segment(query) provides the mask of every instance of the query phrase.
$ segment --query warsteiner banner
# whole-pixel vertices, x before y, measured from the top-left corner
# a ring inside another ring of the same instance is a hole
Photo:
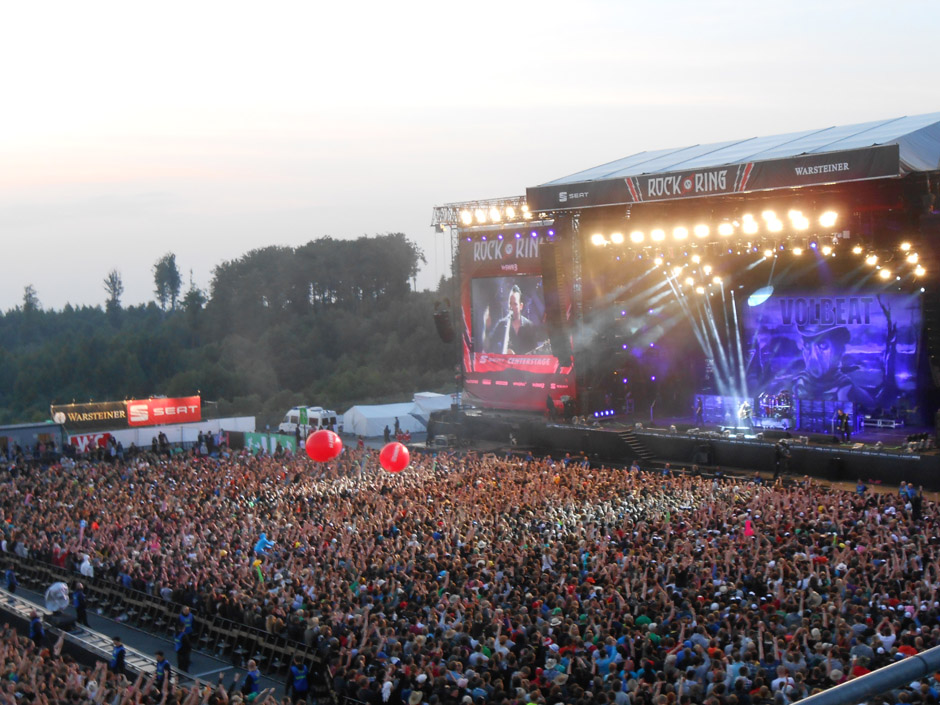
[[[791,394],[795,399],[852,402],[871,413],[874,409],[913,408],[917,405],[918,348],[921,328],[921,305],[919,295],[898,293],[848,294],[830,292],[826,294],[779,294],[743,307],[746,342],[746,376],[749,396]]]

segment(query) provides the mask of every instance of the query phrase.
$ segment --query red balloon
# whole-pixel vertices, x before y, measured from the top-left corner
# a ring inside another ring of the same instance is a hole
[[[384,446],[380,453],[380,463],[384,469],[389,472],[396,473],[400,472],[408,466],[410,462],[410,454],[406,446],[398,442],[391,442]]]
[[[312,434],[307,438],[306,445],[306,452],[311,459],[318,462],[326,462],[336,458],[342,452],[343,446],[340,437],[335,433],[325,429],[321,429]]]

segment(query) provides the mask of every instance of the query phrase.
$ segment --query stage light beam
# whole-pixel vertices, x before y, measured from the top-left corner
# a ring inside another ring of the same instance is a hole
[[[745,234],[750,235],[756,234],[759,228],[758,223],[752,219],[745,219],[742,224],[742,230]]]
[[[800,247],[794,247],[792,251],[795,256],[801,256],[803,253],[803,249]]]
[[[852,250],[853,254],[858,255],[862,254],[863,250],[864,249],[860,246],[856,245]]]
[[[615,232],[611,234],[610,239],[611,242],[618,245],[624,243],[624,236],[620,232]]]
[[[702,286],[698,286],[695,290],[697,294],[702,295],[705,293],[705,288]]]
[[[730,223],[726,222],[719,225],[718,230],[719,235],[726,237],[731,236],[734,231],[734,226]]]
[[[879,277],[884,280],[890,279],[892,275],[891,271],[887,269],[881,269],[878,274]]]
[[[908,263],[913,264],[917,264],[919,260],[919,257],[917,253],[912,253],[908,255],[907,254],[906,260]]]
[[[645,238],[644,232],[637,230],[630,233],[630,238],[633,243],[639,244],[643,242]]]
[[[691,277],[687,277],[685,280],[685,284],[691,287],[694,283],[694,279]]]
[[[824,256],[828,256],[832,254],[832,247],[827,245],[822,247],[821,251]]]
[[[691,257],[691,261],[695,264],[699,264],[701,260],[700,256],[696,254]]]
[[[765,221],[769,223],[773,221],[777,220],[775,212],[772,210],[766,210],[762,212],[762,217]]]
[[[703,268],[703,272],[706,276],[711,274],[713,268],[709,265],[705,265]]]
[[[673,229],[673,235],[674,239],[679,241],[684,240],[688,237],[688,230],[684,227],[680,226]]]
[[[651,231],[651,239],[656,242],[662,242],[665,238],[665,234],[664,230],[658,228]]]
[[[783,224],[780,220],[774,219],[770,221],[769,220],[767,226],[769,231],[775,233],[783,231]]]
[[[900,249],[905,252],[909,251],[911,248],[911,244],[908,242],[902,242],[900,246]]]
[[[695,226],[695,227],[693,232],[697,238],[705,238],[710,234],[710,229],[708,225],[704,224],[699,224]]]
[[[603,234],[599,233],[594,233],[591,237],[591,243],[595,246],[600,247],[606,245],[607,241]]]
[[[838,218],[838,214],[834,211],[829,210],[822,213],[819,218],[819,224],[823,227],[833,227],[836,223]]]
[[[658,267],[662,265],[663,261],[661,257],[656,257],[654,260],[654,265]]]
[[[774,253],[772,249],[767,249],[763,251],[763,256],[768,259],[772,257]]]
[[[918,264],[916,268],[915,266],[914,272],[915,276],[920,277],[924,276],[926,273],[926,271],[924,267]]]
[[[871,254],[866,257],[865,261],[867,265],[873,266],[877,264],[878,260],[877,255]]]

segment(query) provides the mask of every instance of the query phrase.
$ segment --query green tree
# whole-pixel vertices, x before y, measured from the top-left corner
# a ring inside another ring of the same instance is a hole
[[[156,262],[153,267],[155,287],[155,294],[162,310],[166,311],[168,303],[171,310],[175,309],[180,293],[182,280],[176,261],[175,253],[167,253]]]
[[[41,310],[41,304],[38,298],[37,292],[32,284],[29,284],[24,288],[22,309],[25,314],[34,313]]]
[[[124,292],[124,287],[121,275],[117,269],[112,269],[107,275],[103,281],[103,285],[107,295],[105,309],[108,314],[113,316],[120,312],[121,308],[121,298]]]

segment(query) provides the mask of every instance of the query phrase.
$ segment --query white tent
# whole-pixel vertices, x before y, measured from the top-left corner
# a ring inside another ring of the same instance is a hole
[[[421,392],[415,394],[413,400],[418,414],[426,423],[429,419],[431,412],[441,410],[449,410],[454,399],[452,395],[441,394],[430,392]]]
[[[343,416],[343,432],[368,437],[382,436],[386,426],[394,433],[395,419],[398,418],[401,430],[416,433],[424,432],[426,428],[425,423],[416,416],[420,411],[414,402],[378,405],[363,405],[355,406],[346,411]]]

